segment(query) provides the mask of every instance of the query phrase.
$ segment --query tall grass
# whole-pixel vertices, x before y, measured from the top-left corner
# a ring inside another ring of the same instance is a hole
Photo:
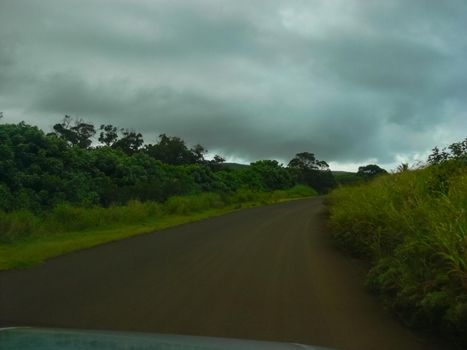
[[[43,220],[40,218],[27,211],[21,211],[10,213],[5,213],[0,210],[0,243],[7,243],[16,241],[23,238],[28,237],[37,232],[42,232],[42,228]]]
[[[372,265],[367,282],[370,288],[381,295],[388,305],[395,309],[404,321],[410,325],[438,331],[445,334],[453,335],[467,346],[467,165],[461,161],[450,161],[423,169],[384,176],[367,183],[349,187],[341,187],[333,191],[329,197],[330,211],[330,221],[336,238],[340,245],[358,255],[369,259]]]
[[[51,211],[42,215],[35,215],[27,211],[5,213],[0,211],[0,244],[10,244],[20,241],[69,232],[104,229],[124,225],[139,224],[172,215],[188,215],[210,209],[224,208],[233,205],[238,208],[245,204],[263,204],[272,203],[282,200],[316,195],[316,191],[306,186],[298,185],[290,189],[282,191],[266,192],[258,192],[245,189],[229,194],[207,193],[185,196],[175,196],[170,198],[164,203],[132,201],[123,206],[97,207],[86,208],[82,207],[75,207],[68,204],[62,204],[56,207]]]

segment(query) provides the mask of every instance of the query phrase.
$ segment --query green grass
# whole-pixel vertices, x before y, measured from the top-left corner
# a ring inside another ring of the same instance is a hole
[[[465,162],[452,161],[423,169],[379,177],[371,182],[348,187],[340,187],[329,194],[330,220],[337,242],[345,249],[369,260],[372,265],[367,281],[369,288],[382,296],[387,305],[394,309],[407,324],[424,329],[439,332],[454,338],[467,345],[467,262],[467,168]]]
[[[46,235],[37,235],[29,239],[21,240],[11,244],[0,244],[0,270],[25,267],[40,263],[49,258],[65,254],[70,252],[95,246],[101,244],[141,234],[148,233],[179,225],[212,217],[221,215],[232,211],[232,207],[227,207],[220,209],[210,209],[188,215],[166,215],[147,220],[141,224],[129,224],[113,225],[108,228],[100,228],[77,231],[64,232]]]
[[[174,197],[162,204],[151,202],[143,202],[133,201],[124,206],[81,208],[73,207],[65,204],[57,207],[49,213],[39,216],[26,212],[0,213],[0,270],[28,267],[41,262],[49,258],[86,248],[136,235],[153,232],[166,228],[225,214],[243,208],[274,203],[282,201],[314,196],[317,192],[305,186],[296,186],[288,190],[269,192],[255,192],[248,190],[242,190],[229,195],[221,195],[213,193],[203,193],[198,195]]]

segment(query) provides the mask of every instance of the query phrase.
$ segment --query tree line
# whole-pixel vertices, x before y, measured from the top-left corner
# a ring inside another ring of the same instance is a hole
[[[164,201],[171,196],[211,192],[228,194],[243,188],[255,191],[271,191],[291,188],[298,183],[307,185],[324,194],[340,183],[345,184],[368,180],[388,172],[374,164],[359,167],[358,173],[347,173],[336,180],[327,162],[320,160],[311,152],[300,152],[285,166],[275,160],[260,160],[243,167],[229,167],[221,155],[215,155],[211,160],[205,159],[207,149],[199,144],[189,147],[182,138],[160,134],[155,144],[144,143],[142,134],[133,130],[120,128],[109,124],[95,127],[92,123],[66,116],[61,122],[54,125],[51,133],[45,133],[37,127],[22,122],[18,124],[0,124],[0,210],[7,211],[21,210],[44,211],[64,202],[82,206],[122,204],[134,199],[142,201]],[[465,158],[467,139],[442,150],[435,148],[428,159],[428,164],[436,164],[454,158]],[[407,165],[402,164],[401,171],[409,169]],[[97,142],[92,140],[97,136]]]
[[[233,169],[224,164],[224,158],[218,154],[209,160],[205,158],[207,151],[202,145],[188,146],[182,138],[161,134],[155,144],[146,144],[141,133],[111,125],[101,125],[98,129],[91,123],[66,116],[62,122],[54,125],[51,133],[45,133],[37,127],[22,122],[18,124],[0,124],[0,211],[29,210],[38,212],[50,209],[63,202],[84,206],[122,204],[132,200],[149,200],[162,202],[171,196],[209,192],[227,194],[243,188],[258,191],[270,191],[290,188],[297,184],[307,184],[323,194],[335,185],[335,179],[326,162],[318,159],[310,152],[299,153],[285,166],[274,160],[259,160],[246,167]],[[98,143],[92,142],[96,135]]]

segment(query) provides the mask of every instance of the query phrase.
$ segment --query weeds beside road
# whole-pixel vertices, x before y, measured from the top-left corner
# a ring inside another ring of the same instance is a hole
[[[371,182],[349,187],[342,187],[335,190],[329,195],[330,219],[335,236],[340,245],[346,249],[371,261],[372,268],[368,275],[367,283],[371,289],[381,295],[385,302],[398,313],[407,324],[431,331],[435,330],[448,336],[454,336],[467,346],[467,255],[467,168],[464,161],[449,161],[444,163],[413,171],[408,171],[380,177]]]

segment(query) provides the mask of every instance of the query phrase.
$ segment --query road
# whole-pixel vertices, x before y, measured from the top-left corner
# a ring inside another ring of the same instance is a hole
[[[0,326],[24,325],[136,331],[143,331],[292,342],[333,347],[344,350],[387,349],[444,349],[448,348],[411,332],[399,324],[364,287],[365,266],[340,252],[335,248],[326,225],[325,211],[321,197],[238,211],[227,215],[127,239],[52,259],[44,264],[25,270],[0,272]]]

